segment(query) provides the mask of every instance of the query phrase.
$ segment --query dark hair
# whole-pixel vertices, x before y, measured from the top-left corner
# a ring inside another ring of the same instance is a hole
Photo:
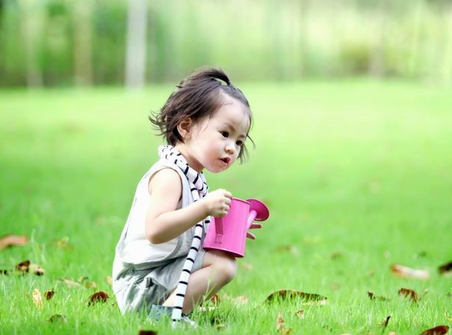
[[[171,94],[159,113],[151,113],[149,120],[166,140],[168,144],[175,146],[179,142],[185,142],[177,130],[178,124],[185,119],[190,118],[195,123],[208,116],[212,116],[221,107],[223,103],[221,95],[222,93],[243,103],[249,110],[250,128],[251,130],[252,118],[249,103],[243,92],[232,84],[223,70],[208,67],[204,67],[196,70],[180,82],[177,86],[177,90]],[[242,163],[248,154],[244,144],[241,149],[238,157]],[[254,143],[247,133],[246,136]]]

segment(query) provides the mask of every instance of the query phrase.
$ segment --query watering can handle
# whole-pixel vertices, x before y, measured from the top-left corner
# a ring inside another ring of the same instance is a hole
[[[223,222],[222,218],[215,217],[215,231],[216,233],[214,242],[216,243],[220,243],[222,242],[223,234]]]

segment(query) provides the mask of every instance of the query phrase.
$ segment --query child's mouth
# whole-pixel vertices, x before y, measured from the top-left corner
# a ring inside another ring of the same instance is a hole
[[[231,158],[222,158],[219,160],[223,161],[226,165],[229,165],[230,159]]]

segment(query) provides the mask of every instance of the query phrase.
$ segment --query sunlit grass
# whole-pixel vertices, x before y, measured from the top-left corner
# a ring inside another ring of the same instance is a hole
[[[380,83],[353,80],[344,82],[304,82],[292,84],[239,84],[251,102],[255,120],[252,136],[257,146],[251,153],[249,162],[220,175],[207,174],[211,189],[224,187],[240,198],[260,198],[270,205],[271,217],[257,233],[258,240],[248,242],[246,258],[240,260],[237,278],[219,294],[222,300],[218,310],[207,314],[197,311],[192,317],[202,325],[195,333],[244,334],[275,334],[278,312],[284,317],[285,327],[297,334],[387,334],[390,330],[400,334],[415,334],[439,324],[451,324],[452,277],[439,276],[437,267],[452,259],[450,206],[452,198],[452,132],[451,94],[445,89],[396,82]],[[150,324],[143,313],[122,318],[113,300],[88,308],[89,295],[101,289],[114,296],[104,276],[110,275],[115,245],[129,210],[137,182],[157,157],[156,148],[160,140],[154,136],[147,118],[148,111],[159,109],[172,87],[151,87],[142,93],[132,94],[116,89],[101,89],[93,91],[0,91],[0,236],[7,233],[24,234],[30,237],[29,245],[0,251],[0,269],[13,269],[16,264],[26,259],[43,266],[45,276],[0,275],[0,334],[107,334],[137,334],[139,329],[154,329],[165,335],[171,331],[170,323]],[[299,301],[265,304],[265,298],[278,289],[296,289],[329,297],[325,306],[307,305]],[[429,270],[432,277],[426,281],[395,278],[388,268],[394,263]],[[36,288],[43,292],[54,288],[56,295],[39,310],[33,305],[32,292]],[[401,287],[430,292],[417,304],[396,295]],[[78,279],[85,276],[97,284],[96,288],[68,288],[59,278]],[[68,321],[52,323],[47,320],[54,314],[64,315]],[[369,300],[367,291],[386,297],[388,301]],[[242,305],[234,303],[238,296],[245,296],[249,303]],[[384,330],[379,325],[390,315],[388,327]],[[57,243],[64,237],[70,246],[63,247]],[[303,320],[295,314],[304,309]]]

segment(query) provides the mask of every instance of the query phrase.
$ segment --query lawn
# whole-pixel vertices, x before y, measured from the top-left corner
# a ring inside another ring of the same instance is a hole
[[[219,175],[207,174],[211,189],[226,188],[239,198],[260,198],[270,206],[271,217],[257,233],[257,241],[248,241],[245,259],[240,259],[236,279],[221,292],[218,308],[209,312],[196,311],[191,317],[200,324],[200,330],[183,330],[179,333],[208,334],[307,334],[417,334],[436,325],[452,325],[452,276],[438,273],[438,267],[452,261],[452,97],[451,89],[403,82],[373,82],[362,79],[330,82],[267,83],[239,85],[249,98],[254,114],[254,124],[251,135],[256,144],[248,162]],[[170,322],[151,324],[144,313],[121,317],[106,276],[110,276],[115,245],[127,216],[137,182],[157,157],[156,147],[160,142],[147,119],[149,111],[157,111],[172,90],[170,86],[153,86],[142,93],[124,92],[120,89],[71,90],[67,89],[40,91],[0,90],[0,236],[10,233],[29,236],[28,245],[0,250],[0,277],[0,334],[138,334],[140,329],[166,334],[171,331]],[[266,303],[267,295],[282,289],[298,290],[327,297],[326,304],[300,299],[283,299]],[[429,279],[400,278],[389,269],[394,263],[429,272]],[[13,268],[25,259],[44,268],[44,275],[20,274]],[[35,288],[42,293],[53,289],[54,297],[37,305],[32,301]],[[110,300],[89,305],[89,297],[98,290],[108,292]],[[424,296],[416,302],[397,294],[400,288],[411,289]],[[368,290],[381,299],[370,299]],[[277,316],[284,324],[277,329]],[[381,325],[390,316],[386,327]]]

